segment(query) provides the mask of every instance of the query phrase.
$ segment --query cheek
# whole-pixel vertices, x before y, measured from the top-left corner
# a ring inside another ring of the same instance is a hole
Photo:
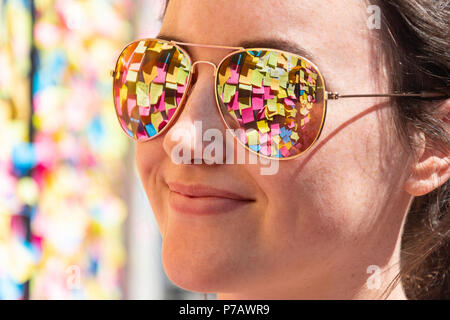
[[[165,160],[165,156],[160,142],[156,139],[136,144],[136,162],[137,168],[141,182],[151,206],[161,233],[165,228],[165,218],[167,214],[166,210],[167,198],[167,192],[163,192],[164,185],[156,173],[161,170]]]
[[[331,259],[336,254],[356,245],[365,245],[378,228],[381,222],[390,219],[384,209],[389,202],[392,191],[400,180],[403,162],[400,156],[394,157],[393,154],[403,155],[392,133],[387,132],[388,113],[379,111],[367,114],[344,127],[339,124],[339,118],[329,118],[335,120],[336,125],[329,124],[315,147],[297,160],[281,162],[278,174],[271,176],[255,176],[263,190],[269,197],[265,222],[265,233],[269,239],[268,243],[275,243],[280,254],[291,250],[302,260],[306,257],[313,260]]]

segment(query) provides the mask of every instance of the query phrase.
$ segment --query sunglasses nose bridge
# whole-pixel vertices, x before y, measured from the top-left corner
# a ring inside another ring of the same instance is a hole
[[[209,61],[199,60],[200,61],[195,61],[191,66],[191,73],[194,73],[195,71],[194,67],[195,67],[196,64],[198,64],[202,63],[207,64],[213,67],[214,68],[214,72],[213,76],[215,77],[217,70],[217,66],[213,63]]]

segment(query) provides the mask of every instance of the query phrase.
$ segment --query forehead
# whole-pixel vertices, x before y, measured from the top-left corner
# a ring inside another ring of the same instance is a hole
[[[367,1],[353,0],[312,1],[308,0],[274,1],[270,0],[198,0],[194,1],[176,0],[171,0],[168,7],[163,23],[161,33],[182,37],[184,41],[202,43],[234,46],[240,42],[252,40],[256,38],[279,38],[290,41],[297,40],[314,47],[317,42],[321,42],[323,46],[329,46],[344,42],[346,37],[353,35],[363,28],[366,17],[365,10]]]
[[[345,89],[352,83],[364,84],[371,73],[368,62],[372,60],[370,45],[371,36],[367,27],[369,15],[367,12],[368,0],[294,0],[284,1],[262,0],[197,0],[193,1],[177,0],[170,0],[163,22],[160,34],[168,38],[172,37],[183,42],[229,46],[239,46],[243,43],[269,39],[275,45],[263,47],[277,47],[275,41],[280,40],[295,44],[306,52],[311,53],[310,60],[316,64],[327,78],[329,89],[340,90]],[[194,58],[208,59],[215,62],[220,62],[220,56],[210,55],[203,50],[200,57],[199,50],[192,48]]]

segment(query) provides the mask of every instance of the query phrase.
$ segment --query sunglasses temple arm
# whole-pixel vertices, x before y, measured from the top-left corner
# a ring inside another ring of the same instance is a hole
[[[371,97],[415,97],[427,99],[433,98],[438,99],[447,99],[449,95],[441,92],[435,92],[423,91],[416,93],[400,93],[378,94],[359,94],[345,95],[341,95],[336,92],[327,92],[327,98],[330,100],[336,100],[342,98],[348,98]]]

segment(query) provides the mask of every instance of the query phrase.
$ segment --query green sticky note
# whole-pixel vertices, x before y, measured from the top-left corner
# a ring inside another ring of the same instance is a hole
[[[148,107],[149,105],[149,86],[143,82],[139,81],[136,84],[136,85],[137,105],[143,107]]]
[[[236,87],[235,85],[225,84],[224,89],[224,91],[223,96],[224,94],[223,101],[225,103],[229,103],[231,99],[232,95],[233,97],[236,91]]]
[[[241,112],[242,109],[246,109],[251,107],[251,98],[250,96],[246,97],[239,96],[238,102],[239,104],[239,108]]]
[[[268,110],[271,112],[275,112],[277,111],[276,104],[277,98],[272,98],[274,99],[268,99],[267,102]]]
[[[296,98],[295,97],[295,86],[289,83],[288,86],[287,90],[289,98],[290,97]]]
[[[239,85],[239,89],[250,91],[252,90],[252,85],[245,85],[247,84],[240,83]]]
[[[288,78],[289,76],[287,72],[283,73],[282,73],[279,78],[280,87],[284,88],[286,89],[289,78]]]
[[[217,92],[219,97],[221,97],[223,93],[223,86],[221,85],[217,85]]]
[[[160,96],[161,96],[163,89],[163,84],[151,83],[150,90],[150,104],[152,104],[152,105],[157,103]]]
[[[264,76],[263,81],[263,85],[266,86],[270,86],[271,84],[271,77],[269,73],[268,73]]]
[[[252,85],[259,87],[261,87],[262,79],[263,81],[263,75],[259,71],[255,69],[252,74]]]
[[[277,60],[278,62],[277,53],[273,52],[271,52],[269,56],[268,63],[268,65],[274,68],[277,66]]]
[[[173,109],[177,107],[176,102],[176,97],[174,96],[166,96],[165,99],[165,106],[166,110],[168,110]]]
[[[254,129],[248,129],[246,133],[247,137],[248,145],[256,145],[258,144],[259,136],[258,132]]]
[[[178,68],[177,77],[177,83],[181,85],[185,85],[186,83],[186,79],[188,75],[188,71],[182,68]]]
[[[178,87],[177,83],[174,83],[166,82],[166,88],[173,90],[177,90],[177,85]]]

